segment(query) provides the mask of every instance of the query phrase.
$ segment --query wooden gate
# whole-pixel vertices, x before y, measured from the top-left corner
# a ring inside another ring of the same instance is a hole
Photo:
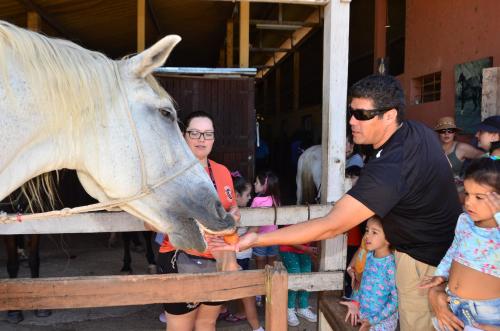
[[[172,75],[157,73],[156,78],[175,100],[179,113],[179,118],[182,119],[192,111],[204,111],[213,115],[216,134],[215,145],[211,156],[215,161],[223,164],[231,170],[239,170],[247,178],[254,178],[255,132],[254,87],[254,79],[250,77],[204,76]]]

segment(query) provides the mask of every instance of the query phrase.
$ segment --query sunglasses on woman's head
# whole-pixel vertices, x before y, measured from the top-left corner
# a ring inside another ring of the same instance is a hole
[[[457,131],[454,129],[443,129],[436,131],[440,134],[447,134],[454,133]]]
[[[380,115],[392,109],[397,109],[394,107],[389,107],[374,109],[367,110],[365,109],[354,109],[349,106],[348,109],[350,116],[354,116],[355,119],[361,121],[365,121],[373,119],[375,116]]]

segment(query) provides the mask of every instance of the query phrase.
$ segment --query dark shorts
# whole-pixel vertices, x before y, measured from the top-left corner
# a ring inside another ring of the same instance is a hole
[[[164,310],[168,313],[174,315],[182,315],[190,312],[198,308],[199,305],[201,304],[213,306],[220,306],[225,302],[204,302],[190,303],[184,302],[186,303],[164,303]],[[174,259],[174,263],[172,263],[173,258],[175,254],[175,250],[167,253],[159,253],[157,260],[157,270],[159,274],[165,274],[178,273],[177,266]]]
[[[239,265],[242,269],[243,270],[249,270],[249,268],[250,258],[245,258],[243,259],[237,259],[238,266]]]

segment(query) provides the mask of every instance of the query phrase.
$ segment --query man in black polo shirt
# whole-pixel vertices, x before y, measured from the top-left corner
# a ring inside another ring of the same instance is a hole
[[[324,217],[263,234],[250,234],[242,238],[236,246],[239,250],[249,246],[266,246],[276,244],[296,244],[329,238],[347,231],[375,214],[383,218],[383,227],[388,240],[396,250],[396,280],[399,298],[400,326],[401,331],[433,331],[427,294],[417,288],[424,276],[432,276],[435,268],[445,254],[453,239],[456,221],[461,211],[451,169],[435,133],[420,123],[403,120],[405,104],[404,95],[401,85],[394,77],[374,75],[363,79],[350,88],[350,123],[355,144],[373,145],[374,154],[362,172],[355,186],[335,204],[330,213]]]

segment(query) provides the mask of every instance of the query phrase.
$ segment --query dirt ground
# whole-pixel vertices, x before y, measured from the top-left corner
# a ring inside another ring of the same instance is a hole
[[[122,265],[123,251],[120,239],[113,247],[108,247],[109,234],[66,234],[62,235],[42,235],[40,254],[41,261],[40,272],[40,277],[60,277],[83,276],[118,275]],[[162,310],[162,306],[158,303],[153,305],[114,307],[105,308],[73,309],[54,310],[51,316],[43,318],[35,317],[33,311],[24,311],[24,321],[18,324],[11,324],[6,321],[6,312],[0,312],[0,331],[25,331],[30,330],[43,331],[54,330],[58,331],[95,330],[109,331],[114,330],[126,331],[139,330],[165,330],[165,324],[159,321],[158,317]],[[147,274],[147,262],[143,252],[132,251],[132,267],[135,274]],[[217,325],[217,330],[226,331],[240,331],[252,330],[244,320],[236,323],[221,321]],[[0,242],[0,278],[8,278],[6,267],[6,257],[4,245]],[[309,331],[316,330],[316,324],[300,319],[301,324],[297,327],[289,327],[288,330],[299,331]],[[30,277],[27,261],[22,261],[20,268],[19,277]],[[312,295],[310,300],[311,306],[316,307],[316,296]],[[260,309],[261,322],[264,322],[264,310]]]

